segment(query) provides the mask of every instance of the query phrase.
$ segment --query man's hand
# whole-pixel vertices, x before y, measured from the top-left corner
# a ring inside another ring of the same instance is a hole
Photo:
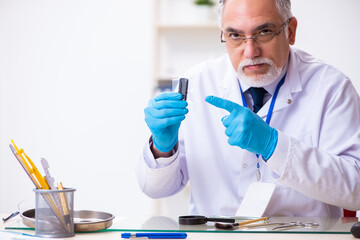
[[[182,95],[179,93],[171,92],[169,93],[162,93],[154,98],[150,99],[148,106],[144,109],[145,116],[145,120],[148,126],[152,133],[153,142],[156,149],[162,152],[168,152],[172,150],[176,144],[178,140],[178,133],[181,122],[185,119],[185,116],[188,112],[187,106],[187,102],[182,100]]]
[[[205,101],[219,108],[227,110],[230,114],[222,119],[223,124],[226,128],[225,133],[229,138],[227,142],[231,145],[238,146],[241,148],[260,155],[266,160],[271,157],[276,147],[278,138],[278,134],[277,130],[269,126],[256,114],[250,110],[231,101],[213,96],[207,96]]]

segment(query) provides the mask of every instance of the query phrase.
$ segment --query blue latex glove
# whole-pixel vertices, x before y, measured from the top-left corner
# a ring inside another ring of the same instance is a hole
[[[168,152],[172,150],[176,144],[178,140],[178,133],[181,122],[185,119],[185,116],[188,112],[187,105],[188,105],[186,101],[182,100],[181,101],[182,97],[181,93],[171,92],[165,92],[167,93],[162,93],[154,98],[150,99],[148,106],[144,109],[145,116],[145,120],[148,126],[152,133],[153,143],[158,150],[162,152]]]
[[[266,160],[271,157],[276,147],[278,138],[278,134],[277,130],[271,127],[256,114],[250,110],[231,101],[213,96],[207,96],[205,101],[219,108],[225,109],[230,112],[230,115],[226,116],[222,119],[223,124],[226,128],[225,133],[229,138],[228,141],[229,145],[238,146],[241,148],[260,155]]]

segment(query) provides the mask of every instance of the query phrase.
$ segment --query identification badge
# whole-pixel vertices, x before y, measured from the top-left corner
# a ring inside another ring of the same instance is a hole
[[[242,202],[239,207],[236,213],[236,216],[257,217],[262,217],[263,213],[264,213],[269,202],[275,189],[275,184],[273,183],[256,182],[251,184],[250,184],[247,190]]]

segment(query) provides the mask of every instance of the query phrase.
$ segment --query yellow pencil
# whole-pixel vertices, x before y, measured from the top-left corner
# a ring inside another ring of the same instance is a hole
[[[246,225],[252,223],[261,221],[265,221],[269,219],[269,217],[264,217],[260,218],[251,220],[243,221],[238,223],[238,226]]]
[[[64,192],[60,192],[60,199],[63,212],[63,216],[66,224],[69,231],[70,233],[71,231],[70,218],[70,214],[67,202],[66,197]],[[58,190],[64,190],[63,186],[61,182],[60,182],[56,185],[58,186]]]

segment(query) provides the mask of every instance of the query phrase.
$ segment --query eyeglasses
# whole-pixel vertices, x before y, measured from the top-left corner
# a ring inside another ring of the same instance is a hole
[[[223,33],[225,32],[221,31],[221,43],[225,43],[226,42],[231,48],[235,48],[239,47],[244,41],[246,43],[248,39],[252,39],[254,42],[261,43],[265,43],[270,41],[276,36],[278,36],[290,21],[292,17],[288,19],[287,19],[278,32],[274,33],[274,32],[268,29],[261,30],[260,32],[250,37],[245,37],[239,34],[240,33],[233,32]]]

